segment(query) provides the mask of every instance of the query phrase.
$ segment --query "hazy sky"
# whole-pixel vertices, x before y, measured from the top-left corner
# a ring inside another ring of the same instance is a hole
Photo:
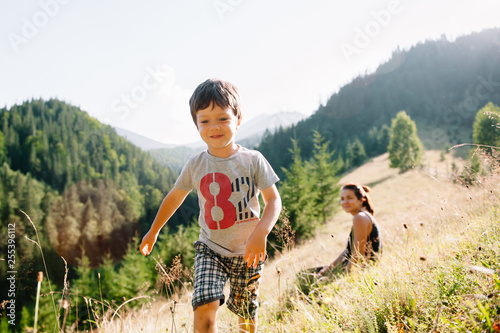
[[[172,144],[189,143],[200,140],[189,113],[188,99],[198,84],[210,77],[222,78],[237,85],[243,97],[244,120],[263,113],[273,113],[286,110],[310,114],[332,94],[359,74],[372,72],[380,63],[386,61],[397,47],[406,48],[427,39],[437,39],[443,34],[452,39],[471,32],[499,26],[500,1],[426,1],[395,0],[387,1],[355,1],[313,0],[309,1],[215,0],[170,1],[148,0],[99,1],[95,0],[64,0],[14,1],[0,1],[0,107],[8,107],[32,98],[57,98],[78,106],[102,122],[129,130],[159,141]]]

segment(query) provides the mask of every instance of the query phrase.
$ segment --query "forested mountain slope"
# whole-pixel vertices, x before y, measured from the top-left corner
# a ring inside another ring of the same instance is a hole
[[[109,126],[103,125],[80,109],[58,100],[34,100],[0,111],[0,205],[2,224],[2,239],[7,237],[7,224],[16,224],[17,253],[24,263],[29,263],[37,255],[23,238],[24,234],[33,237],[33,230],[20,210],[25,211],[36,224],[43,244],[53,248],[69,262],[76,265],[83,254],[89,257],[92,266],[98,266],[107,254],[115,261],[123,256],[133,236],[140,236],[149,227],[161,201],[176,179],[177,173],[157,163],[147,154],[121,137]],[[196,213],[196,201],[190,196],[182,213],[174,217],[171,225],[189,224]],[[2,249],[8,243],[2,240]]]
[[[368,157],[377,155],[386,151],[386,141],[384,133],[397,112],[404,110],[416,121],[420,138],[428,149],[442,149],[449,145],[471,140],[472,122],[477,111],[489,102],[500,104],[500,29],[492,29],[459,38],[452,42],[444,39],[422,43],[404,51],[396,50],[388,62],[379,66],[375,73],[359,76],[332,95],[325,105],[321,105],[313,115],[290,129],[280,130],[265,137],[257,148],[265,155],[276,170],[291,164],[291,155],[288,150],[292,147],[291,138],[297,139],[304,159],[308,159],[313,146],[313,131],[316,130],[330,142],[333,149],[344,159],[351,154],[353,144],[358,138],[365,150]]]

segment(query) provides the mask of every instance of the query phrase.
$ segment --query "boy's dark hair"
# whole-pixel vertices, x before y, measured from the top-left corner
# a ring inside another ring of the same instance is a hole
[[[237,88],[229,82],[218,79],[208,79],[197,87],[193,93],[189,101],[191,114],[195,124],[197,124],[197,111],[207,108],[213,102],[223,109],[230,108],[233,110],[235,116],[239,119],[241,118],[241,114],[240,97]]]

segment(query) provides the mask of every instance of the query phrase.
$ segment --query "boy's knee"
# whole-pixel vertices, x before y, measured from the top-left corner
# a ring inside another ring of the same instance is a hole
[[[220,301],[221,300],[216,300],[209,303],[198,306],[194,311],[196,315],[196,313],[201,314],[209,314],[214,312],[216,313],[219,307]]]
[[[216,326],[216,317],[220,302],[221,301],[218,300],[202,305],[198,307],[194,310],[195,323],[195,332],[207,332],[212,328]]]

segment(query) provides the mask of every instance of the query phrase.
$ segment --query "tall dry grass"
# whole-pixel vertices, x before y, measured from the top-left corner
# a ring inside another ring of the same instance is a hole
[[[342,182],[357,182],[373,185],[372,197],[375,203],[376,217],[382,228],[384,251],[382,261],[370,268],[317,285],[306,295],[301,293],[296,283],[292,283],[285,315],[273,301],[261,328],[266,332],[492,332],[500,328],[500,303],[498,299],[500,290],[498,264],[500,260],[500,203],[498,175],[480,177],[478,186],[461,186],[450,181],[449,156],[442,162],[437,152],[426,152],[427,167],[401,175],[387,168],[386,154],[343,178]],[[304,267],[311,267],[331,261],[344,247],[350,226],[349,217],[339,214],[314,240],[296,249],[292,257]],[[291,282],[296,272],[290,272]],[[270,284],[269,291],[276,289]]]

